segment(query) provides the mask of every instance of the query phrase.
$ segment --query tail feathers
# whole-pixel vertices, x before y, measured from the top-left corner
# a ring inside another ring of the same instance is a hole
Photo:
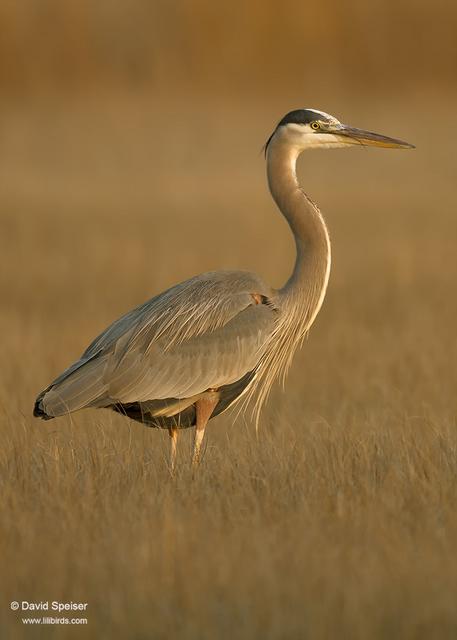
[[[47,389],[40,393],[35,403],[33,415],[37,417],[47,420],[70,413],[89,406],[102,406],[101,399],[107,393],[107,387],[103,380],[103,374],[107,359],[102,356],[72,366],[52,383]]]
[[[49,420],[54,418],[55,416],[47,414],[42,405],[42,401],[46,391],[43,391],[37,398],[34,406],[33,415],[44,420]]]

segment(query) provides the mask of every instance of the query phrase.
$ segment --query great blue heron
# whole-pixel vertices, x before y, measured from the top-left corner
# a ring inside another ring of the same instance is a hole
[[[299,186],[296,174],[296,159],[306,149],[369,145],[394,148],[413,148],[409,143],[344,125],[334,117],[311,108],[290,111],[278,124],[265,145],[268,183],[273,198],[289,225],[296,243],[296,260],[292,275],[280,290],[273,289],[256,274],[242,271],[215,271],[196,276],[163,292],[118,319],[93,341],[80,358],[60,375],[37,398],[33,414],[46,420],[88,407],[110,408],[148,426],[168,429],[171,437],[171,469],[175,464],[178,429],[195,426],[193,462],[198,463],[205,429],[208,420],[224,411],[244,395],[250,399],[255,393],[257,416],[275,379],[285,375],[296,349],[310,328],[322,305],[329,279],[331,255],[328,231],[320,211]]]

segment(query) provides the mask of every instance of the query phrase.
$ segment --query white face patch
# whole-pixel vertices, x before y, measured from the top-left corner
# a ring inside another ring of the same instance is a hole
[[[310,124],[299,124],[291,123],[280,128],[275,134],[274,138],[285,141],[296,148],[300,154],[304,149],[319,148],[331,148],[344,147],[354,143],[350,138],[344,138],[333,133],[313,130]],[[338,125],[341,124],[335,119],[332,123]],[[326,116],[327,120],[328,123],[328,116]]]

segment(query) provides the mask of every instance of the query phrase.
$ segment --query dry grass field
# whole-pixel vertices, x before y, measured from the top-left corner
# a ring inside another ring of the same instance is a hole
[[[205,640],[258,639],[448,639],[457,637],[457,295],[457,219],[455,185],[456,100],[430,102],[366,102],[314,103],[352,124],[415,142],[416,152],[359,149],[309,153],[301,160],[300,175],[306,190],[320,205],[330,227],[334,256],[328,297],[307,342],[294,361],[284,392],[276,388],[264,412],[257,439],[249,414],[236,420],[230,413],[210,422],[203,464],[193,476],[190,467],[191,432],[181,436],[178,474],[172,479],[167,470],[168,436],[99,409],[45,423],[31,417],[34,398],[115,317],[168,286],[201,271],[230,267],[256,270],[277,287],[285,280],[293,262],[293,241],[268,196],[260,147],[276,120],[295,103],[195,104],[184,110],[178,98],[164,105],[146,94],[141,98],[43,102],[32,107],[3,105],[0,126],[0,272],[2,359],[0,378],[0,476],[2,495],[0,542],[2,551],[1,638],[116,638]],[[24,614],[8,609],[11,600],[88,602],[87,627],[27,628],[20,621]]]

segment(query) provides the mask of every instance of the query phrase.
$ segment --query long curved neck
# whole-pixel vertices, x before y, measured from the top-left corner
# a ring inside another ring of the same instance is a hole
[[[296,162],[300,151],[283,140],[273,138],[268,146],[267,157],[267,172],[269,188],[278,207],[290,226],[296,245],[296,259],[293,273],[279,293],[292,306],[306,307],[303,311],[307,317],[302,320],[306,323],[305,332],[314,320],[322,304],[329,278],[331,257],[330,243],[327,228],[319,210],[309,199],[299,186],[296,174]]]

